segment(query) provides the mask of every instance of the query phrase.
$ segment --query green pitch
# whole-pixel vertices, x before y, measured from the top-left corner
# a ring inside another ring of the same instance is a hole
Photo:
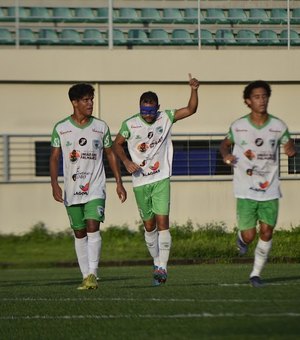
[[[300,329],[300,264],[267,264],[263,274],[267,287],[257,289],[250,287],[247,280],[251,268],[251,264],[233,265],[210,265],[170,266],[168,283],[162,287],[151,287],[151,266],[129,267],[103,267],[100,272],[99,289],[94,291],[79,291],[75,289],[81,282],[78,268],[24,269],[14,269],[0,270],[0,339],[6,340],[75,339],[187,339],[299,339]]]

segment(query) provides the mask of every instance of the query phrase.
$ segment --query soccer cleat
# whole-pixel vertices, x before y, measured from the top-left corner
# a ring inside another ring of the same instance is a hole
[[[159,267],[155,265],[154,264],[153,279],[153,286],[159,286],[160,284],[159,280],[157,279],[158,275],[158,273]]]
[[[254,277],[250,277],[249,282],[250,280],[250,284],[253,286],[251,287],[259,288],[264,286],[263,282],[262,281],[259,276],[252,276]]]
[[[246,254],[248,250],[248,245],[245,243],[238,237],[237,240],[237,248],[239,252],[239,256],[240,254],[241,256]]]
[[[81,290],[97,289],[98,287],[98,285],[96,277],[94,274],[89,274],[83,281],[81,285],[76,289]]]
[[[154,275],[153,275],[155,282],[156,280],[158,282],[157,286],[158,285],[165,283],[167,279],[167,274],[166,270],[160,267],[156,267],[155,271],[154,269]]]

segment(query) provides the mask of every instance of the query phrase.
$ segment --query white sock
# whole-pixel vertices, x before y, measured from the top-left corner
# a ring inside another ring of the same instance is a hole
[[[250,277],[256,276],[260,276],[262,270],[268,258],[268,255],[271,249],[272,245],[272,239],[268,241],[267,242],[260,239],[259,240],[256,247],[255,252],[254,264],[253,269],[250,275]]]
[[[88,253],[87,249],[88,241],[87,237],[81,238],[76,238],[75,236],[75,249],[79,266],[82,274],[84,278],[88,276],[89,272]]]
[[[145,230],[145,231],[144,235],[146,244],[150,254],[152,256],[154,263],[154,265],[159,267],[160,266],[159,257],[158,237],[158,232],[156,227],[153,231],[149,232]]]
[[[89,270],[89,274],[94,274],[97,278],[97,273],[101,249],[101,238],[100,231],[99,231],[91,233],[87,233],[88,243],[88,258]]]
[[[169,229],[165,230],[163,230],[158,232],[158,237],[159,253],[160,267],[166,270],[167,270],[167,265],[169,257],[169,255],[171,247],[171,235]]]

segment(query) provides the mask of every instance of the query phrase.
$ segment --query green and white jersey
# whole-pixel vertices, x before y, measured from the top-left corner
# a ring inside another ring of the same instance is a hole
[[[238,161],[234,166],[234,189],[235,197],[263,201],[275,199],[281,197],[279,184],[278,161],[278,148],[280,143],[284,144],[289,141],[290,135],[288,129],[285,123],[279,119],[271,115],[263,126],[254,126],[250,119],[250,115],[246,115],[233,123],[230,128],[227,138],[234,144],[233,153]]]
[[[105,122],[92,116],[90,120],[85,126],[80,126],[70,117],[67,118],[57,123],[53,130],[51,141],[52,147],[57,147],[62,149],[63,161],[64,183],[64,198],[66,206],[85,203],[97,198],[105,199],[106,195],[106,180],[103,162],[103,148],[108,148],[112,146],[112,141],[109,129]]]
[[[173,147],[171,139],[171,128],[174,122],[174,116],[175,110],[167,110],[159,112],[156,121],[151,124],[147,123],[141,116],[139,113],[135,115],[123,122],[119,133],[127,140],[128,148],[132,161],[141,166],[140,170],[132,175],[133,187],[135,187],[156,182],[171,176],[173,155]]]

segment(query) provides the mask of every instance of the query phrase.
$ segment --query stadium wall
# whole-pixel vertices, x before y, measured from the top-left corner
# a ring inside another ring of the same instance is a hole
[[[300,132],[300,123],[297,115],[300,104],[300,74],[299,65],[300,49],[284,50],[249,50],[245,49],[233,50],[182,50],[178,49],[134,50],[116,49],[112,50],[90,49],[42,49],[44,50],[4,48],[0,50],[1,59],[0,68],[1,133],[51,133],[54,123],[71,113],[71,107],[67,95],[69,85],[79,81],[91,82],[96,88],[95,115],[105,120],[109,125],[113,133],[117,133],[121,122],[130,115],[137,112],[139,95],[146,90],[152,90],[158,93],[162,108],[178,108],[186,105],[189,96],[188,73],[198,78],[201,83],[199,91],[200,102],[198,111],[194,116],[174,126],[173,133],[195,133],[200,132],[225,134],[232,120],[248,112],[242,100],[242,92],[246,82],[257,79],[264,79],[271,82],[273,90],[269,111],[285,120],[291,131]],[[20,233],[26,231],[34,224],[42,220],[50,230],[63,230],[69,226],[64,207],[52,200],[50,183],[32,183],[28,184],[0,184],[0,210],[1,216],[0,229],[2,233]],[[172,182],[171,218],[171,222],[184,223],[190,219],[196,224],[224,221],[231,230],[235,224],[235,202],[232,192],[232,182],[228,182]],[[124,184],[128,191],[128,201],[122,205],[118,202],[114,183],[108,183],[108,194],[105,227],[112,224],[117,225],[127,224],[134,229],[139,218],[130,182]],[[282,181],[283,196],[278,224],[281,229],[300,224],[296,206],[299,181]]]

